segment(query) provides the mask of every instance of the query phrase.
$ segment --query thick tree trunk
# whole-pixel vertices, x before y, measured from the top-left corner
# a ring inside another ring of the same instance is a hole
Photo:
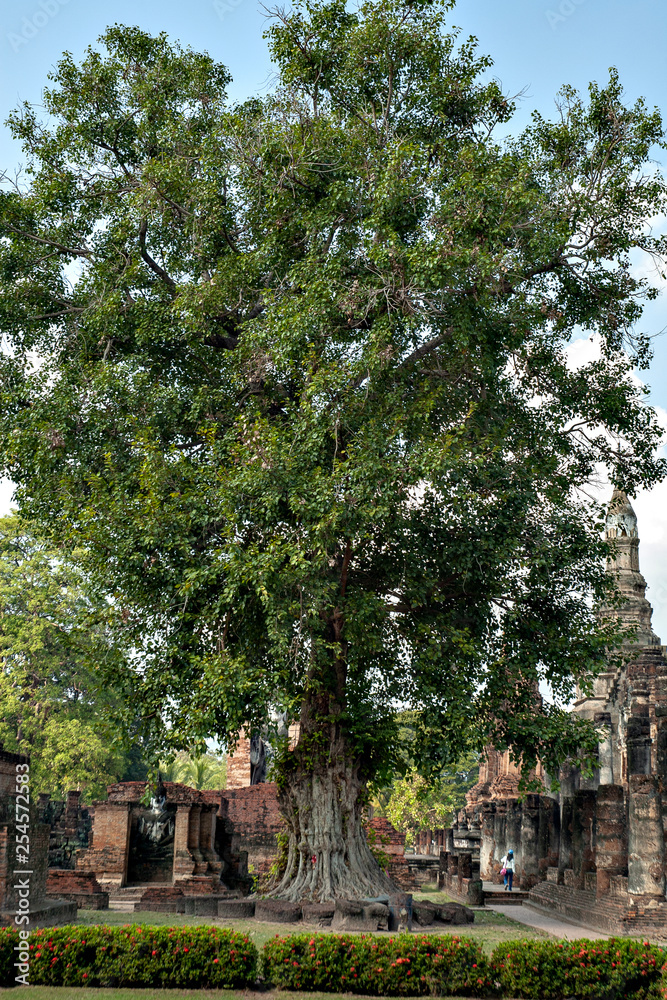
[[[341,898],[368,898],[397,890],[370,851],[362,825],[367,773],[363,758],[350,739],[345,723],[347,668],[347,645],[344,635],[344,610],[337,606],[326,622],[327,649],[335,655],[327,662],[315,656],[301,710],[299,743],[284,759],[278,784],[279,803],[289,834],[287,865],[283,877],[269,894],[290,901],[306,900],[323,902]],[[341,564],[340,597],[344,601],[352,546],[348,540]]]
[[[365,786],[360,776],[360,764],[352,759],[346,741],[340,738],[330,747],[331,753],[316,761],[306,747],[299,746],[292,752],[300,758],[288,771],[279,786],[279,802],[289,833],[287,867],[280,882],[268,895],[291,901],[307,900],[321,902],[342,898],[368,898],[396,891],[396,887],[382,870],[370,850],[362,825]]]

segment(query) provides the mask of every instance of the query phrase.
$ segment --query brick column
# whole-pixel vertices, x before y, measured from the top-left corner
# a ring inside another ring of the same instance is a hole
[[[619,785],[600,785],[597,794],[596,817],[596,848],[597,896],[601,897],[609,893],[610,877],[627,874],[628,860],[627,831],[627,818],[623,787]]]
[[[250,745],[250,740],[242,730],[237,747],[232,755],[228,755],[227,762],[227,775],[226,784],[227,788],[234,788],[250,786],[251,782]]]
[[[222,871],[222,862],[215,850],[215,834],[216,812],[217,807],[213,806],[204,806],[201,811],[200,824],[199,849],[202,856],[207,864],[207,871],[218,874]]]
[[[190,812],[191,806],[187,804],[177,804],[174,838],[174,859],[173,874],[174,880],[191,876],[195,870],[195,862],[190,852],[189,847]]]
[[[574,877],[574,887],[578,889],[585,889],[585,873],[595,871],[595,844],[594,840],[596,792],[589,789],[580,789],[574,794],[573,813],[573,832],[572,845]]]
[[[664,900],[665,892],[664,861],[664,844],[662,822],[662,800],[659,788],[659,780],[656,776],[641,774],[631,774],[629,778],[628,855],[628,892],[633,895],[651,897]]]

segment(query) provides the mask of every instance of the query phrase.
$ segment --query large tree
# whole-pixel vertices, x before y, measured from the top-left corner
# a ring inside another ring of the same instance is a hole
[[[665,185],[647,158],[663,134],[659,113],[625,105],[616,75],[583,98],[565,89],[554,123],[538,116],[520,137],[505,140],[514,108],[486,74],[491,62],[444,30],[448,4],[373,0],[352,13],[343,2],[313,2],[276,18],[268,34],[279,75],[275,93],[231,108],[226,101],[227,72],[210,58],[133,29],[112,27],[79,66],[66,54],[44,95],[45,119],[27,105],[11,116],[12,133],[24,142],[29,172],[0,198],[0,324],[12,350],[2,357],[1,451],[22,508],[61,541],[85,551],[86,571],[112,589],[119,622],[136,651],[133,701],[158,744],[191,748],[212,735],[233,742],[241,727],[258,730],[279,708],[301,721],[298,746],[273,758],[290,839],[287,869],[277,892],[290,898],[376,893],[389,885],[368,851],[361,825],[367,783],[381,780],[396,762],[396,709],[419,712],[413,758],[422,771],[454,761],[469,744],[511,745],[529,768],[538,754],[548,768],[594,741],[592,730],[554,704],[535,712],[534,686],[546,677],[562,701],[602,663],[611,628],[596,623],[591,604],[606,592],[598,508],[581,498],[603,464],[629,492],[663,474],[653,454],[659,433],[632,370],[649,356],[636,325],[650,288],[629,264],[637,249],[659,257],[665,248],[646,223],[665,209]],[[599,339],[600,358],[573,371],[566,346],[578,331]]]

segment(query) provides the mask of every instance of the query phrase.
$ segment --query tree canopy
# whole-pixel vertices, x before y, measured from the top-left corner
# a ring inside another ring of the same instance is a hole
[[[84,792],[87,800],[104,794],[108,783],[118,780],[127,768],[127,749],[104,724],[104,715],[120,700],[118,691],[101,688],[97,669],[102,662],[118,661],[119,655],[104,627],[104,601],[98,602],[87,590],[80,570],[16,516],[7,516],[0,519],[0,743],[6,750],[30,754],[33,789],[61,795],[76,787]]]
[[[418,710],[415,764],[438,769],[489,736],[555,771],[558,760],[594,742],[590,727],[551,704],[535,713],[534,685],[546,678],[562,701],[602,663],[614,628],[596,622],[592,605],[606,594],[599,508],[581,498],[602,465],[628,491],[654,483],[665,471],[654,455],[660,432],[633,372],[650,357],[639,323],[643,301],[657,293],[630,265],[637,250],[661,260],[666,246],[646,225],[665,209],[665,184],[648,157],[664,141],[660,115],[639,102],[627,107],[616,73],[584,97],[565,87],[553,121],[536,113],[529,129],[505,140],[515,107],[486,73],[492,63],[446,28],[450,3],[369,0],[354,13],[340,0],[309,0],[274,18],[267,32],[279,79],[272,94],[232,106],[226,99],[228,72],[211,58],[134,28],[110,27],[80,65],[65,54],[44,94],[45,117],[24,104],[9,121],[26,152],[28,173],[0,196],[0,325],[11,349],[1,359],[0,450],[22,509],[61,542],[85,552],[86,570],[112,592],[118,627],[137,652],[132,699],[158,744],[184,747],[262,726],[276,707],[301,720],[300,746],[282,759],[287,790],[310,785],[322,799],[334,762],[349,759],[354,770],[336,779],[342,787],[387,774],[396,763],[396,708]],[[583,332],[600,342],[600,358],[573,370],[567,344]],[[299,864],[310,889],[316,878],[303,859],[320,853],[307,843]],[[340,809],[356,809],[357,792]]]

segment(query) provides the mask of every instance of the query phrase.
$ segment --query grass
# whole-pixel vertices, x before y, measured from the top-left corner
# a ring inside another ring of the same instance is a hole
[[[85,1000],[211,1000],[365,1000],[362,995],[327,993],[277,991],[273,990],[259,991],[205,990],[157,989],[85,988]],[[72,987],[23,987],[14,995],[21,1000],[82,1000],[82,988]],[[425,1000],[421,998],[401,998],[401,1000]],[[437,1000],[449,1000],[445,996]],[[367,1000],[378,1000],[377,996]],[[9,992],[0,989],[0,993]]]
[[[260,950],[267,941],[276,935],[283,936],[316,930],[312,925],[259,922],[251,919],[243,920],[228,920],[180,914],[145,912],[128,913],[102,910],[79,910],[78,923],[87,926],[99,924],[118,926],[132,923],[157,926],[187,926],[209,924],[222,927],[227,926],[247,935]],[[453,934],[472,937],[480,943],[486,953],[490,954],[499,943],[518,939],[529,940],[550,936],[546,933],[518,923],[500,914],[482,909],[475,909],[475,923],[467,925],[451,927],[447,925],[439,924],[423,929],[422,933],[433,934]],[[448,896],[437,891],[414,893],[415,900],[427,900],[438,903],[451,901]],[[317,930],[322,933],[329,932],[326,928]],[[421,932],[416,924],[413,932]]]
[[[165,926],[180,926],[206,924],[231,927],[248,935],[259,949],[272,937],[279,933],[281,936],[315,930],[311,926],[299,924],[272,924],[249,920],[230,921],[186,915],[148,912],[127,913],[115,911],[79,910],[77,922],[84,926],[103,924],[118,926],[130,923]],[[306,993],[270,990],[242,991],[223,990],[143,989],[85,988],[85,1000],[364,1000],[349,994],[326,993]],[[508,940],[541,938],[548,935],[510,920],[503,915],[477,908],[474,924],[450,928],[445,925],[424,929],[423,933],[432,934],[454,933],[460,936],[470,936],[479,942],[488,955],[496,945]],[[82,1000],[82,989],[75,987],[29,987],[20,988],[20,1000]],[[434,890],[414,894],[414,898],[439,903],[451,901],[444,893]]]

